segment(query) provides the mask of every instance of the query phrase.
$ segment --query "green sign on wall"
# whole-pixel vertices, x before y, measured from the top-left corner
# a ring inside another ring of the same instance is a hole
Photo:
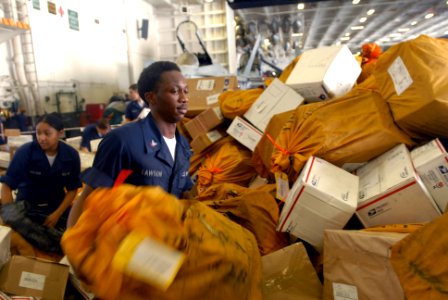
[[[68,15],[69,25],[70,29],[79,31],[79,26],[78,13],[75,11],[68,9]]]
[[[39,10],[40,10],[40,0],[33,0],[32,5],[33,3],[33,8]]]

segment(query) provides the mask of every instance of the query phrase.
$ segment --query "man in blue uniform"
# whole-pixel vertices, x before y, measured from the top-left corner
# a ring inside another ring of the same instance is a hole
[[[80,145],[80,150],[86,152],[92,152],[91,141],[94,140],[99,139],[105,136],[110,130],[110,126],[108,120],[104,118],[100,118],[96,123],[87,125],[84,129],[82,135],[82,137]]]
[[[188,90],[186,82],[177,65],[171,62],[160,61],[152,64],[143,70],[138,81],[139,93],[149,104],[151,111],[145,119],[130,123],[112,131],[104,137],[100,145],[92,167],[83,176],[86,186],[75,203],[71,211],[68,225],[73,226],[81,213],[84,200],[91,191],[98,187],[112,187],[119,175],[126,171],[130,174],[124,182],[136,185],[156,185],[178,197],[182,197],[193,185],[188,173],[190,162],[191,150],[187,141],[179,132],[176,127],[177,122],[181,121],[187,112],[188,104]]]
[[[143,101],[138,91],[138,85],[136,84],[132,84],[129,88],[129,99],[131,100],[127,105],[125,113],[125,121],[127,122],[131,122],[137,120],[138,117],[143,109],[148,107],[147,102]]]

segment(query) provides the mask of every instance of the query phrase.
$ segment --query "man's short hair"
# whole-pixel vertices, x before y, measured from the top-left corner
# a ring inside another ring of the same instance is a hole
[[[109,120],[105,118],[101,118],[96,121],[96,125],[99,129],[104,130],[108,129],[110,127],[109,122]]]
[[[130,90],[138,91],[138,85],[136,84],[131,84],[129,87]]]
[[[137,85],[138,85],[138,92],[141,98],[145,99],[144,95],[148,92],[156,91],[159,82],[160,84],[161,76],[164,72],[175,71],[181,72],[181,71],[177,64],[169,61],[159,61],[153,63],[144,69],[140,75]]]

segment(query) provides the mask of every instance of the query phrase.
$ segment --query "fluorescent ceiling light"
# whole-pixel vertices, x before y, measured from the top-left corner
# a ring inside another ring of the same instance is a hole
[[[303,36],[303,33],[292,33],[291,36],[294,37],[298,37]]]
[[[419,22],[415,21],[412,21],[414,22],[411,22],[412,27],[413,26],[417,24]]]
[[[427,13],[429,14],[425,15],[425,19],[429,19],[433,17],[435,15],[432,13]]]
[[[346,35],[344,36],[350,36],[350,33],[348,32],[344,34]]]
[[[403,35],[400,33],[392,33],[388,35],[390,36],[388,37],[392,37],[390,38],[395,37],[400,37]]]
[[[361,3],[360,2],[360,0],[353,0],[352,3],[354,5]]]
[[[353,26],[352,25],[351,30],[360,30],[364,29],[364,26]]]
[[[399,27],[398,32],[406,32],[410,30],[410,28],[400,28]]]
[[[368,19],[365,17],[361,17],[363,18],[360,18],[359,22],[362,23],[363,23]]]
[[[207,3],[211,3],[215,0],[203,0]]]
[[[350,37],[341,37],[340,40],[342,41],[346,41],[350,40]]]
[[[391,39],[386,37],[382,38],[379,40],[383,42],[387,42],[391,41]]]
[[[369,16],[373,14],[374,14],[375,10],[376,9],[371,9],[367,11],[367,15],[369,15]]]
[[[297,9],[299,10],[303,10],[305,8],[305,4],[304,3],[300,3],[297,5]]]
[[[341,42],[339,41],[334,44],[338,45],[341,45]]]

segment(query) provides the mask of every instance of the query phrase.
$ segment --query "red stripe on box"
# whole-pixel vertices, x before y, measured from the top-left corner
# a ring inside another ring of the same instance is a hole
[[[311,164],[306,177],[305,183],[307,183],[309,178],[309,176],[311,172],[315,159],[314,155],[312,158]]]
[[[436,144],[441,151],[443,153],[447,152],[446,151],[444,147],[440,142],[439,139],[437,139],[435,140]]]
[[[397,189],[398,190],[391,191],[390,193],[386,194],[381,197],[366,204],[360,207],[358,207],[356,211],[358,211],[364,208],[385,198],[390,196],[391,195],[399,192],[417,183],[418,182],[414,180],[408,184],[402,187]]]
[[[306,186],[302,186],[301,190],[300,191],[294,200],[294,202],[292,206],[284,220],[280,228],[280,231],[282,231],[285,224],[292,212],[297,202],[303,191],[305,187]]]
[[[254,126],[247,120],[242,117],[236,116],[238,117],[235,117],[239,119],[241,123],[243,123],[248,127],[253,130],[253,131],[261,136],[263,135],[263,132]]]

